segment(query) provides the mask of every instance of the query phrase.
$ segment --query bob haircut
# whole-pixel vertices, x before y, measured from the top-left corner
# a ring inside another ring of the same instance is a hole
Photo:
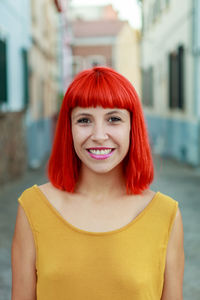
[[[51,183],[60,190],[65,190],[73,193],[79,174],[81,162],[76,153],[73,145],[73,141],[71,129],[71,111],[75,106],[86,107],[92,107],[101,106],[104,108],[117,108],[126,109],[130,112],[131,118],[130,143],[129,149],[127,154],[123,161],[123,168],[126,181],[126,190],[127,194],[141,194],[142,191],[148,188],[154,177],[154,169],[149,140],[141,104],[138,96],[132,84],[123,76],[111,68],[98,66],[81,72],[75,77],[67,90],[62,103],[57,123],[53,145],[47,167],[47,175]]]

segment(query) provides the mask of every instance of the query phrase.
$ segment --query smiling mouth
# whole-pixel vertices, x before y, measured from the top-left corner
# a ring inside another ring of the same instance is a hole
[[[115,150],[114,148],[109,148],[97,149],[91,148],[86,150],[89,151],[87,152],[97,155],[104,155],[109,154]]]

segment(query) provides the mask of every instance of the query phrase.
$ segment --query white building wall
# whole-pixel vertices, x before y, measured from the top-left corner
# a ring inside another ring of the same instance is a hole
[[[194,89],[195,78],[197,78],[197,66],[195,75],[194,44],[194,13],[193,9],[194,1],[170,0],[143,0],[143,14],[144,26],[141,45],[142,53],[142,69],[147,70],[151,65],[154,71],[153,86],[154,93],[153,96],[153,106],[148,106],[144,104],[144,109],[148,123],[149,132],[154,151],[160,154],[169,155],[180,160],[196,165],[200,165],[200,152],[199,147],[200,133],[197,92]],[[169,101],[169,54],[177,50],[179,46],[184,46],[184,108],[170,108]]]
[[[7,45],[7,80],[8,98],[8,102],[2,106],[2,110],[7,111],[20,111],[24,107],[23,100],[23,67],[21,53],[22,48],[29,49],[31,45],[31,28],[30,5],[30,1],[24,0],[13,1],[11,0],[6,0],[4,1],[0,1],[0,38],[6,39]]]
[[[193,105],[194,107],[193,98],[193,89],[192,82],[193,84],[192,49],[192,38],[191,34],[192,18],[192,7],[190,1],[171,0],[169,6],[166,6],[158,16],[153,24],[146,26],[142,40],[142,67],[145,69],[150,66],[154,66],[154,73],[155,77],[154,86],[154,101],[155,105],[151,108],[145,109],[149,112],[167,117],[172,117],[184,119],[194,117]],[[171,111],[168,104],[168,56],[171,51],[176,50],[179,45],[183,44],[185,48],[185,72],[187,69],[187,79],[185,83],[186,86],[185,91],[185,105],[186,103],[185,111],[180,111],[179,109]],[[148,15],[151,14],[151,5],[156,1],[146,0],[144,3],[144,10],[145,18],[149,19]]]

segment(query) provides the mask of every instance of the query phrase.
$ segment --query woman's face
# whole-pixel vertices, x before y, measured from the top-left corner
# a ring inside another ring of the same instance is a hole
[[[73,143],[77,155],[84,165],[95,172],[100,173],[104,173],[110,171],[121,163],[125,157],[129,149],[130,137],[130,113],[127,109],[109,108],[105,108],[99,106],[95,108],[91,107],[88,108],[76,107],[72,110],[71,119]]]

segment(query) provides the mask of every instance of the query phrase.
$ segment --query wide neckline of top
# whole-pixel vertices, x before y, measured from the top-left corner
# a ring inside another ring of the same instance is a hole
[[[48,206],[55,215],[66,225],[72,229],[80,233],[89,235],[102,236],[107,235],[116,234],[125,230],[135,223],[140,219],[147,213],[154,203],[157,197],[159,196],[160,192],[161,191],[158,191],[156,192],[151,200],[139,214],[131,221],[127,224],[117,229],[112,230],[103,232],[97,232],[87,231],[83,229],[77,227],[72,224],[63,217],[60,213],[49,201],[45,195],[42,191],[38,186],[36,183],[33,187],[37,193],[38,193]]]

